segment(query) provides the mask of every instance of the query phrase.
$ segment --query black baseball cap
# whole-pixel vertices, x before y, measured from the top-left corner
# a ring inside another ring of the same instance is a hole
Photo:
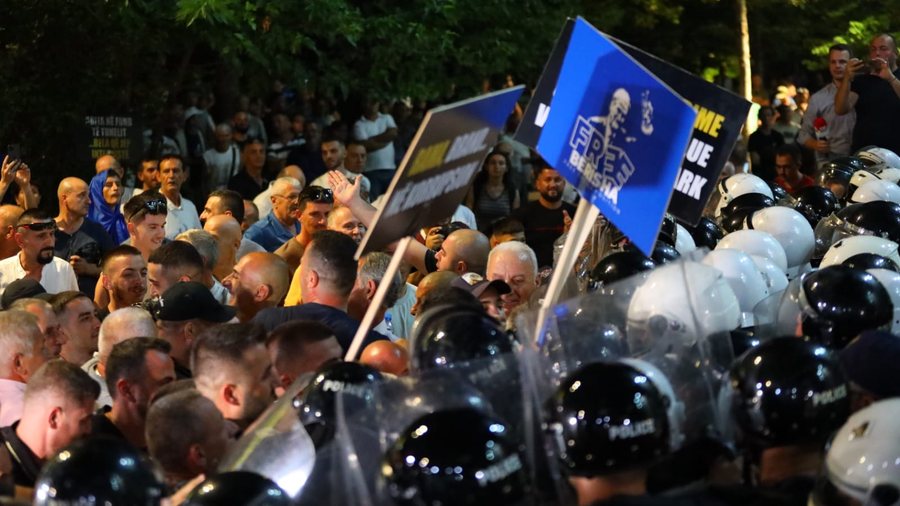
[[[468,291],[477,298],[481,296],[488,288],[494,288],[499,295],[507,294],[511,292],[510,286],[503,280],[498,280],[488,281],[478,274],[469,272],[451,282],[451,286],[461,288]]]
[[[159,299],[159,303],[153,316],[156,320],[171,321],[184,321],[194,319],[200,319],[216,323],[224,323],[234,318],[236,312],[234,308],[220,304],[213,296],[209,289],[198,282],[190,281],[177,283],[163,293]]]
[[[25,298],[38,298],[44,300],[49,300],[52,294],[47,294],[46,289],[37,281],[31,278],[22,278],[11,283],[7,286],[0,298],[0,302],[3,308],[8,308],[17,300]]]

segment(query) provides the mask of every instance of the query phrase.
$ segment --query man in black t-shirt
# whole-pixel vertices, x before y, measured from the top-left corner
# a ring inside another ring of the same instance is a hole
[[[879,34],[873,38],[870,44],[870,61],[865,62],[855,58],[850,59],[846,71],[835,96],[835,113],[844,115],[851,110],[851,94],[855,94],[858,98],[855,105],[856,118],[851,149],[855,151],[863,147],[873,145],[900,153],[900,138],[895,131],[895,124],[900,118],[900,72],[897,65],[897,49],[895,39],[890,34]]]
[[[534,171],[535,187],[539,194],[539,199],[524,205],[514,213],[513,217],[521,221],[525,229],[526,244],[533,249],[537,257],[539,267],[553,266],[553,242],[565,232],[575,212],[575,207],[562,201],[563,191],[565,187],[565,181],[557,171],[545,163],[540,163]]]
[[[78,178],[70,177],[62,180],[58,187],[59,214],[56,218],[57,228],[55,235],[54,255],[69,261],[76,274],[79,291],[92,297],[100,274],[100,261],[103,255],[115,247],[114,241],[101,225],[87,218],[90,203],[88,184]]]

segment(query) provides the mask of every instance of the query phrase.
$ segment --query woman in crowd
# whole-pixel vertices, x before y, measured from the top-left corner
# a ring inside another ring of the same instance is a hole
[[[489,231],[490,224],[497,219],[508,216],[520,206],[520,196],[512,181],[510,170],[511,166],[509,158],[506,154],[495,149],[487,157],[481,170],[476,176],[465,203],[475,213],[479,230],[483,232]]]
[[[122,185],[119,176],[113,171],[107,170],[99,173],[90,182],[90,205],[88,218],[100,224],[110,235],[116,244],[120,244],[129,238],[125,220],[120,208],[120,201],[122,194]]]

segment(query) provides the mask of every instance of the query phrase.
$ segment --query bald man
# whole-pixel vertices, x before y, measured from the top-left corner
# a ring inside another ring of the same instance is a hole
[[[54,255],[69,261],[76,275],[79,291],[93,296],[100,274],[100,262],[104,254],[113,249],[116,245],[103,226],[87,218],[90,204],[89,189],[88,184],[79,178],[69,177],[62,180],[58,186],[57,193],[59,205],[59,214],[56,218],[57,229],[55,235]]]
[[[20,217],[24,212],[24,208],[14,205],[1,205],[0,210],[0,238],[0,260],[10,257],[18,253],[19,248],[14,238],[14,227]]]
[[[350,209],[344,206],[338,206],[329,213],[327,219],[327,229],[339,232],[349,236],[358,244],[360,243],[367,230],[365,225],[357,218],[353,214]]]
[[[214,276],[219,280],[223,280],[232,273],[234,267],[237,262],[239,248],[240,248],[242,237],[241,227],[237,220],[230,215],[220,214],[211,217],[207,219],[204,226],[204,230],[210,233],[216,240],[218,247],[218,260],[212,270]]]
[[[363,351],[359,361],[364,364],[368,365],[382,372],[398,376],[403,376],[408,374],[409,370],[409,353],[406,348],[393,342],[383,340],[374,342],[368,345]]]
[[[124,176],[124,171],[120,163],[114,156],[108,154],[100,157],[96,160],[95,165],[96,173],[98,174],[106,170],[112,170],[119,175],[121,180]]]
[[[277,307],[287,293],[290,280],[290,273],[287,264],[279,257],[271,253],[262,252],[245,255],[234,267],[231,273],[222,282],[230,292],[229,305],[234,306],[237,311],[237,317],[242,322],[246,322],[252,319],[261,310],[272,307]]]
[[[438,271],[427,275],[421,280],[416,289],[416,301],[410,310],[410,315],[417,316],[423,299],[432,291],[449,288],[454,280],[458,279],[459,275],[451,271]]]

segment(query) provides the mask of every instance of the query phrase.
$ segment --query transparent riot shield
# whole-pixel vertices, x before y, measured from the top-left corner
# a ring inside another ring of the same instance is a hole
[[[223,459],[219,467],[220,472],[241,470],[252,471],[272,480],[292,497],[297,497],[306,485],[313,469],[316,457],[316,449],[312,440],[298,418],[294,400],[307,385],[312,378],[312,374],[299,377],[285,393],[250,426]]]

